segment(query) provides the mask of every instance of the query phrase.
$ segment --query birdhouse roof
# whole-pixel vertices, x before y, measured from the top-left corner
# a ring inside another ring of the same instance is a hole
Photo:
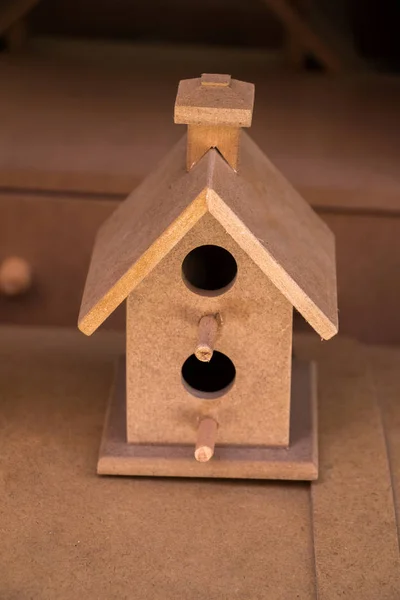
[[[203,74],[200,78],[196,78],[180,81],[176,99],[174,117],[175,123],[194,125],[192,124],[244,127],[251,127],[254,98],[254,85],[231,78],[230,75],[210,74]]]
[[[243,133],[239,173],[235,172],[215,149],[209,150],[192,170],[185,172],[186,135],[182,138],[153,173],[127,198],[101,227],[97,236],[84,292],[79,319],[79,329],[90,336],[97,328],[187,233],[205,213],[210,212],[264,273],[322,337],[328,339],[337,332],[338,326],[334,237],[329,229],[270,162],[249,136]]]

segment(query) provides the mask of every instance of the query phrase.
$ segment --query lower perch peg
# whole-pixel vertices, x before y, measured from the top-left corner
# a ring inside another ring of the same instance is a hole
[[[198,462],[206,462],[210,460],[214,453],[215,442],[218,425],[214,419],[206,417],[202,419],[199,424],[197,435],[197,441],[194,454],[195,458]]]

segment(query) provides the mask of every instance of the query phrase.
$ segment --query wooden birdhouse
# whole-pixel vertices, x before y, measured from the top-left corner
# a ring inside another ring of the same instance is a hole
[[[204,75],[200,78],[180,81],[175,107],[175,122],[188,125],[187,134],[103,225],[97,235],[79,317],[79,329],[90,336],[125,298],[127,302],[126,356],[120,361],[108,411],[98,466],[100,474],[293,479],[315,479],[317,475],[317,437],[315,372],[313,366],[292,360],[292,308],[297,309],[321,337],[327,340],[338,332],[338,321],[334,237],[328,228],[271,163],[242,128],[251,126],[255,86],[220,75]]]

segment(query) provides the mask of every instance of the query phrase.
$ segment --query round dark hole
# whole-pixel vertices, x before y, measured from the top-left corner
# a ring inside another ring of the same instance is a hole
[[[233,285],[237,272],[237,264],[231,253],[222,247],[214,245],[204,245],[196,248],[187,254],[182,264],[182,269],[183,279],[186,284],[192,291],[205,295],[217,295],[223,293]]]
[[[198,360],[194,354],[188,357],[182,367],[182,375],[183,383],[190,393],[200,398],[213,399],[223,395],[232,387],[235,378],[236,372],[234,364],[226,355],[218,351],[214,351],[210,362],[202,362]]]

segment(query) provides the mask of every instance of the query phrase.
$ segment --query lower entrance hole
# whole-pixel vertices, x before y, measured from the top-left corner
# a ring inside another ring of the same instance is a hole
[[[218,351],[214,351],[211,360],[208,362],[199,361],[194,354],[188,357],[182,367],[182,381],[186,389],[194,396],[205,399],[215,399],[225,394],[233,385],[236,374],[236,370],[232,361],[224,354]]]

